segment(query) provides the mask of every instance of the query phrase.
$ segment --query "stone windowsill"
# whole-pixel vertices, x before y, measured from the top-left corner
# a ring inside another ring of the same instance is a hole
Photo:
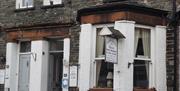
[[[27,11],[31,10],[35,10],[35,7],[26,7],[28,8],[23,8],[15,9],[15,12]]]
[[[54,5],[46,5],[41,7],[41,9],[45,9],[54,8],[60,7],[64,7],[64,4],[56,4]]]

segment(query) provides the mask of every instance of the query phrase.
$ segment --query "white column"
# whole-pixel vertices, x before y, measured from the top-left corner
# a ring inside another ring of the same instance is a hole
[[[166,80],[166,75],[167,77],[166,72],[166,27],[164,26],[156,26],[155,29],[155,55],[156,53],[155,58],[155,71],[156,69],[155,77],[156,75],[155,83],[157,91],[167,91]]]
[[[81,27],[80,41],[79,54],[79,62],[80,66],[79,73],[79,91],[88,91],[90,87],[90,77],[91,79],[90,75],[92,74],[91,71],[91,66],[92,54],[91,56],[92,52],[92,33],[93,29],[92,24],[82,24]]]
[[[69,38],[65,38],[64,41],[64,46],[63,50],[64,48],[63,52],[64,50],[63,59],[63,79],[67,79],[65,80],[69,81],[69,65],[70,51],[70,39]],[[68,86],[67,88],[63,88],[63,91],[68,91]]]
[[[9,88],[11,91],[17,91],[18,84],[17,83],[18,79],[17,81],[17,68],[18,60],[17,62],[18,51],[17,53],[18,49],[17,50],[18,46],[17,43],[7,43],[6,46],[6,66],[5,81],[5,91],[8,91]]]
[[[48,79],[47,81],[48,77],[47,79],[48,75],[48,43],[47,41],[39,40],[37,41],[32,41],[31,44],[31,50],[32,54],[31,59],[30,74],[30,91],[47,91],[47,85]]]
[[[125,38],[119,39],[118,42],[118,64],[115,64],[114,67],[114,91],[133,91],[133,64],[129,65],[129,69],[128,67],[128,63],[133,63],[134,59],[134,36],[135,26],[135,22],[133,21],[129,21],[124,20],[120,21],[116,21],[115,24],[115,29],[121,31],[123,31],[123,33],[125,36]]]

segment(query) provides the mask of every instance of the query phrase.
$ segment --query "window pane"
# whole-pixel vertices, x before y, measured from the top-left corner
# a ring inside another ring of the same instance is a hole
[[[150,53],[151,47],[150,49],[151,45],[150,47],[151,43],[150,42],[150,30],[146,29],[138,28],[136,28],[135,33],[135,42],[134,47],[135,51],[134,49],[135,55],[135,57],[137,57],[150,58]]]
[[[96,83],[97,87],[105,88],[109,87],[107,88],[112,88],[113,86],[113,69],[114,67],[112,63],[110,63],[102,61],[97,61],[96,77]]]
[[[30,52],[31,50],[31,42],[29,41],[25,41],[27,42],[21,42],[20,45],[20,52]]]
[[[63,47],[64,43],[63,40],[51,40],[50,43],[50,51],[63,51]]]
[[[134,65],[134,87],[143,88],[148,88],[149,82],[149,67],[148,62],[140,60],[135,60]]]
[[[104,57],[105,53],[105,44],[104,41],[105,43],[105,38],[104,37],[99,35],[99,31],[100,32],[102,28],[98,28],[97,30],[96,43],[96,57],[99,58]]]

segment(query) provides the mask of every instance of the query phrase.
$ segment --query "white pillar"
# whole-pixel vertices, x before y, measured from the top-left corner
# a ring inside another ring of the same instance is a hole
[[[47,91],[48,74],[48,43],[47,41],[39,40],[37,41],[32,41],[31,44],[31,50],[32,54],[31,59],[30,74],[30,90],[28,91]]]
[[[64,48],[63,52],[64,50],[63,59],[63,81],[65,78],[68,82],[69,80],[69,65],[70,51],[70,39],[69,38],[65,38],[64,41],[64,46],[63,50]],[[63,88],[63,91],[68,91],[68,86],[67,88]]]
[[[133,21],[129,21],[123,20],[121,21],[117,21],[115,22],[115,26],[114,26],[116,30],[122,31],[123,35],[124,33],[125,38],[122,38],[118,40],[118,64],[115,64],[114,67],[114,91],[133,91],[133,64],[129,65],[129,69],[128,67],[128,63],[133,63],[134,59],[134,36],[135,26],[135,22]]]
[[[16,51],[18,51],[17,47],[18,49],[17,43],[7,43],[6,46],[6,66],[5,81],[5,91],[9,91],[7,90],[10,89],[10,91],[17,91],[18,84],[17,83],[17,66],[18,62],[17,60],[18,52]]]
[[[82,24],[81,27],[80,41],[79,54],[79,62],[80,66],[79,73],[79,91],[88,91],[90,87],[90,75],[92,74],[90,69],[91,69],[92,51],[92,33],[93,29],[92,24]]]
[[[166,80],[166,75],[167,77],[166,72],[166,27],[164,26],[156,26],[155,29],[155,71],[156,69],[155,76],[155,83],[157,91],[167,91]]]

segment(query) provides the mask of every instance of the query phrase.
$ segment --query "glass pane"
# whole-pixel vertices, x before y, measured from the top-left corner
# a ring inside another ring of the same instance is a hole
[[[32,6],[33,4],[33,0],[28,0],[28,6]]]
[[[98,28],[97,30],[96,39],[96,57],[99,58],[104,57],[105,53],[105,38],[104,37],[99,35],[99,31],[100,32],[102,28]]]
[[[51,40],[50,43],[50,51],[63,51],[63,47],[64,43],[63,40]]]
[[[148,62],[140,60],[135,60],[134,65],[134,87],[143,88],[148,88],[149,82],[149,67]]]
[[[31,50],[31,42],[30,41],[26,41],[24,42],[20,42],[20,52],[30,52]]]
[[[135,33],[135,42],[134,47],[135,51],[134,49],[135,57],[151,58],[150,57],[150,55],[151,51],[150,53],[151,48],[150,44],[151,46],[150,39],[150,30],[146,29],[138,28],[136,28]]]
[[[96,83],[97,87],[103,88],[107,88],[108,87],[109,88],[113,88],[113,69],[114,67],[112,63],[108,63],[103,61],[97,61],[96,77]]]

